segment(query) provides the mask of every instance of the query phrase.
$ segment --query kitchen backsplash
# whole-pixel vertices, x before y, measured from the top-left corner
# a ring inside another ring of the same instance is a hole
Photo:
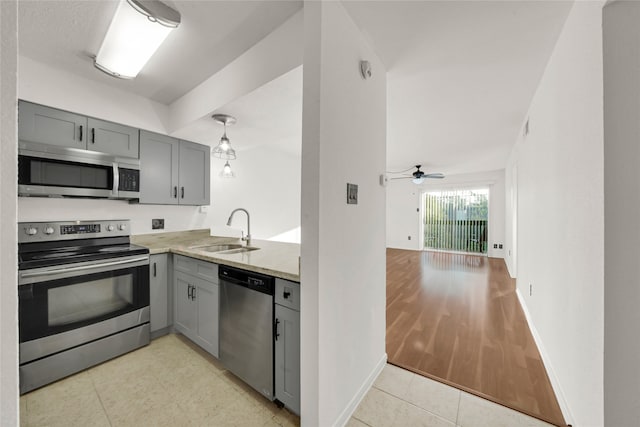
[[[105,200],[58,198],[20,197],[18,201],[18,222],[41,221],[82,220],[131,219],[131,233],[135,235],[157,232],[178,231],[196,229],[211,228],[209,213],[200,213],[199,207],[195,206],[146,205],[130,204],[124,201],[114,200]],[[164,229],[152,230],[151,223],[153,218],[164,218]]]

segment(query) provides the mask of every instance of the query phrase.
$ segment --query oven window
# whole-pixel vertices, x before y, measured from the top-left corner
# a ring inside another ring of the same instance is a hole
[[[117,312],[134,304],[134,279],[132,274],[118,276],[99,279],[72,285],[57,287],[48,289],[48,323],[49,327],[61,326],[81,322],[100,317],[109,313]]]
[[[90,165],[79,163],[37,158],[32,157],[20,156],[19,163],[19,178],[20,184],[96,189],[111,189],[113,180],[113,167],[98,165]]]

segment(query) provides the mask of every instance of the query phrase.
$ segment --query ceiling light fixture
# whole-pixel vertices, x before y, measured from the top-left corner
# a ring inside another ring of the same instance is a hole
[[[223,178],[235,178],[235,174],[231,169],[231,165],[230,167],[229,161],[227,161],[224,166],[222,171],[220,172],[219,176]]]
[[[111,76],[124,79],[134,79],[173,29],[179,27],[181,15],[175,10],[156,0],[121,0],[100,48],[94,60],[95,67]]]
[[[223,114],[215,114],[211,117],[218,123],[223,124],[224,128],[224,132],[217,146],[213,148],[212,152],[212,156],[223,159],[228,160],[232,160],[236,159],[236,154],[235,150],[231,147],[229,139],[226,134],[226,125],[232,125],[236,123],[235,117],[229,115]]]

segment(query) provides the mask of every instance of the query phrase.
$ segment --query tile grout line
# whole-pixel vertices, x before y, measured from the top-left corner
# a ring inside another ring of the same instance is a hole
[[[99,401],[106,418],[109,424],[109,426],[113,427],[113,424],[105,407],[99,392],[98,391],[96,387],[94,379],[90,372],[87,372],[94,390]]]
[[[458,426],[458,422],[459,418],[460,410],[461,403],[462,391],[459,391],[458,402],[457,410],[456,412],[456,416],[455,425]]]

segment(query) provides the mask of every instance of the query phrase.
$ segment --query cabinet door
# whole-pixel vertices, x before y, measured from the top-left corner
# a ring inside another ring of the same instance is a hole
[[[275,342],[275,397],[287,406],[289,409],[298,414],[300,413],[300,313],[289,308],[276,304],[275,307],[275,315],[277,327],[277,336],[274,336]]]
[[[210,201],[210,147],[185,141],[180,141],[179,168],[179,193],[180,198],[179,203],[185,205],[209,205]]]
[[[195,286],[195,277],[179,272],[174,272],[174,287],[175,291],[174,295],[175,305],[175,320],[174,325],[177,330],[193,340],[195,336],[197,315],[196,310],[196,306],[192,298],[192,293]]]
[[[197,306],[197,335],[200,341],[199,344],[206,350],[217,358],[219,357],[218,348],[219,296],[219,287],[215,284],[202,281],[196,288],[195,299]]]
[[[140,203],[155,204],[178,204],[178,194],[179,140],[170,137],[145,131],[140,131]]]
[[[87,141],[87,149],[104,153],[112,154],[117,156],[133,158],[139,158],[139,129],[93,118],[88,119],[89,134]]]
[[[87,126],[87,118],[84,116],[68,112],[23,101],[19,102],[18,126],[19,140],[21,141],[41,143],[65,147],[85,149],[88,131]]]
[[[169,306],[169,289],[167,263],[167,254],[150,255],[150,331],[153,332],[165,328],[170,325]]]

